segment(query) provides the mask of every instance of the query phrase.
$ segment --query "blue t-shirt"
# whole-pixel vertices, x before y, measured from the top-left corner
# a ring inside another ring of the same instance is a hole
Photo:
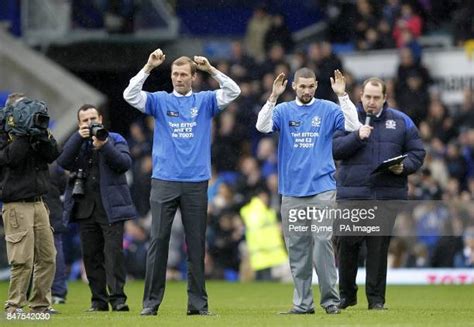
[[[152,178],[169,181],[196,182],[208,180],[211,176],[210,152],[211,148],[211,119],[219,112],[215,91],[208,91],[193,93],[189,96],[178,97],[171,93],[161,91],[147,94],[145,113],[155,117],[155,124],[152,156],[153,160],[153,169]]]
[[[282,103],[276,106],[273,111],[273,131],[280,131],[278,151],[279,193],[285,196],[301,197],[313,195],[327,191],[336,189],[336,183],[334,178],[335,166],[332,153],[332,141],[333,133],[337,130],[344,130],[344,116],[339,106],[329,101],[317,99],[310,105],[298,106],[295,101]]]

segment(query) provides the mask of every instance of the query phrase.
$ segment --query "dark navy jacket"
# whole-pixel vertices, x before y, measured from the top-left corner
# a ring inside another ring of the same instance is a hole
[[[132,161],[126,140],[120,135],[116,133],[110,133],[108,142],[98,151],[99,156],[100,191],[102,203],[110,223],[136,218],[136,211],[132,201],[129,188],[127,184],[125,173],[131,166]],[[86,140],[79,135],[76,131],[69,139],[64,146],[63,151],[57,160],[58,164],[65,169],[73,173],[77,171],[81,162],[84,162],[85,148],[87,144]],[[66,221],[75,220],[71,215],[74,203],[72,196],[73,183],[68,183],[65,193],[64,206],[64,217]]]
[[[407,199],[407,175],[412,174],[421,167],[425,156],[425,151],[417,129],[413,122],[406,114],[385,105],[380,116],[373,118],[372,123],[373,129],[368,139],[363,141],[359,137],[358,131],[349,133],[340,131],[336,132],[333,139],[333,155],[335,160],[342,160],[336,176],[337,184],[337,199]],[[372,171],[384,160],[398,156],[404,154],[409,156],[403,160],[404,169],[401,175],[392,174],[390,171],[371,175]],[[360,103],[357,109],[360,123],[364,123],[366,115]]]

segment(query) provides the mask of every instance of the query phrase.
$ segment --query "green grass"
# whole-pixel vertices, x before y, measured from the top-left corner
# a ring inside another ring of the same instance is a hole
[[[474,326],[474,286],[389,286],[387,292],[387,306],[390,310],[382,311],[368,311],[363,287],[359,289],[359,304],[344,311],[339,315],[328,315],[317,305],[315,315],[295,316],[281,316],[276,313],[291,308],[292,286],[288,284],[266,283],[240,283],[208,282],[207,286],[210,302],[210,310],[218,315],[213,317],[186,316],[186,285],[182,282],[168,282],[164,301],[157,316],[147,317],[140,317],[143,282],[135,281],[127,283],[126,290],[132,312],[124,313],[107,312],[87,313],[83,312],[89,307],[90,294],[87,286],[79,282],[69,284],[68,304],[54,306],[61,314],[53,316],[49,322],[6,321],[5,317],[0,317],[0,325],[44,324],[50,326],[127,326],[131,327],[148,326],[241,326],[249,327],[266,326],[419,326],[427,327],[436,326]],[[0,292],[2,303],[6,300],[8,283],[0,283]],[[315,286],[315,302],[318,303],[318,290]]]

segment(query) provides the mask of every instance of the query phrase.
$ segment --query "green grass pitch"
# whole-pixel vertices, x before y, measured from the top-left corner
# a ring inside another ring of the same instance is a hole
[[[17,325],[80,326],[126,326],[130,327],[147,326],[243,326],[247,327],[268,326],[421,326],[425,327],[438,326],[474,326],[474,285],[455,286],[387,286],[387,306],[390,310],[382,311],[368,311],[363,286],[359,290],[358,305],[345,310],[339,315],[328,315],[317,305],[315,315],[293,316],[281,316],[277,312],[291,309],[292,285],[275,283],[232,283],[209,281],[207,287],[209,296],[210,310],[217,316],[186,316],[186,284],[182,282],[168,282],[164,301],[157,316],[145,317],[139,316],[143,291],[143,281],[127,282],[126,290],[131,311],[123,313],[109,312],[84,313],[89,306],[90,296],[88,286],[80,282],[70,283],[67,304],[54,306],[62,314],[54,315],[49,322],[7,321],[4,314],[0,319],[0,325]],[[0,288],[2,303],[6,300],[8,283],[2,281]],[[315,303],[319,301],[317,285],[314,289]]]

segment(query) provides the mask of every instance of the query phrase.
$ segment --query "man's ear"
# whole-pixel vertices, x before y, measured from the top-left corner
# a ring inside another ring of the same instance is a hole
[[[295,92],[296,90],[296,84],[293,80],[292,85],[292,87]]]

